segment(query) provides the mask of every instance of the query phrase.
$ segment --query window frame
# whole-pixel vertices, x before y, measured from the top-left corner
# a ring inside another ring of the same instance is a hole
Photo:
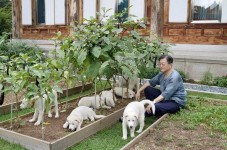
[[[150,24],[150,20],[149,22],[150,19],[147,17],[149,16],[148,13],[148,1],[150,0],[144,0],[144,17],[142,18],[145,18],[145,22],[143,23],[148,24]],[[79,20],[81,20],[81,24],[84,24],[83,19],[84,19],[83,14],[84,8],[83,10],[84,6],[83,7],[84,3],[84,0],[80,1],[83,3],[81,4],[83,5],[78,5],[77,9],[79,9],[80,6],[82,7],[81,15],[82,14],[81,16],[80,14],[81,19]],[[96,12],[100,12],[101,9],[100,0],[96,0]],[[115,13],[119,12],[118,11],[118,8],[119,0],[116,0]],[[130,0],[128,0],[128,9],[130,6]],[[101,19],[99,18],[98,18],[97,14],[96,14],[95,18],[99,20]],[[130,15],[130,10],[129,8],[128,15]],[[137,0],[139,1],[141,0]]]
[[[38,20],[38,0],[36,0],[35,3],[36,17],[36,25],[46,25],[46,18],[44,14],[44,16],[45,22],[43,23],[39,23]],[[44,5],[45,3],[45,1],[46,0],[44,0]],[[45,9],[45,5],[44,6],[44,11]],[[45,12],[44,13],[45,15]]]
[[[190,10],[190,15],[189,13],[190,17],[190,23],[195,24],[218,24],[216,23],[221,24],[222,22],[221,23],[222,18],[222,6],[223,2],[221,1],[220,0],[220,5],[219,10],[218,10],[221,14],[220,18],[217,20],[193,20],[194,12],[194,1],[196,0],[191,0],[190,7],[191,7]]]
[[[45,21],[45,23],[38,23],[38,2],[37,2],[38,0],[33,1],[33,0],[32,1],[32,3],[34,3],[35,12],[35,16],[32,15],[32,19],[33,19],[35,20],[34,25],[37,26],[67,26],[68,24],[68,8],[69,10],[68,5],[68,0],[65,0],[65,24],[55,24],[55,20],[54,23],[54,25],[47,25],[46,22],[46,18],[44,15]],[[54,14],[55,17],[55,11],[53,12]],[[45,0],[44,0],[44,4],[45,4]],[[46,8],[46,6],[43,7]]]

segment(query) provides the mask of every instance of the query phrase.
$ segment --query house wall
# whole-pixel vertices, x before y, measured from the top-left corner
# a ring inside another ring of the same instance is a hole
[[[212,73],[213,77],[227,76],[227,45],[208,45],[188,44],[176,44],[170,47],[171,55],[172,55],[174,59],[174,68],[184,71],[186,74],[188,79],[201,80],[202,80],[205,73],[208,72]]]
[[[36,0],[31,0],[31,12],[24,12],[27,13],[31,13],[32,20],[31,24],[23,25],[22,22],[22,0],[17,0],[13,1],[13,38],[16,39],[49,39],[55,37],[57,32],[60,31],[62,34],[63,35],[67,36],[70,32],[70,30],[69,26],[72,20],[73,20],[71,16],[71,15],[75,15],[69,12],[74,8],[69,6],[73,6],[73,2],[78,0],[67,0],[65,1],[66,11],[65,10],[66,18],[66,23],[63,25],[50,25],[38,24],[37,22],[36,13],[37,3],[36,5]]]
[[[26,13],[31,13],[32,19],[32,24],[24,25],[22,23],[22,0],[16,0],[18,1],[13,1],[13,12],[14,10],[13,17],[13,25],[14,23],[13,30],[13,38],[16,39],[31,39],[44,40],[49,39],[55,37],[57,32],[60,31],[64,37],[75,31],[73,27],[78,23],[82,23],[83,17],[83,0],[65,0],[66,12],[65,11],[66,17],[66,21],[65,25],[52,25],[38,24],[37,21],[37,14],[36,16],[37,7],[36,0],[31,0],[31,11],[33,12],[28,12]],[[148,17],[146,24],[148,28],[139,31],[142,33],[140,34],[149,36],[149,32],[151,15],[151,0],[144,0],[146,3],[145,10],[147,10],[145,15]],[[99,0],[95,1],[97,6],[96,10],[99,10],[100,4]]]
[[[201,80],[205,72],[210,71],[215,76],[220,76],[227,75],[227,23],[217,24],[218,23],[206,24],[200,24],[190,23],[190,6],[191,0],[186,0],[187,6],[187,11],[183,13],[188,14],[184,21],[176,23],[169,22],[169,18],[170,0],[162,0],[165,2],[161,2],[158,0],[147,0],[147,12],[148,20],[146,29],[140,30],[140,34],[147,36],[150,34],[150,27],[163,38],[166,42],[175,44],[170,48],[171,54],[174,58],[174,67],[183,71],[187,74],[189,78],[196,80]],[[67,0],[67,20],[66,25],[36,25],[36,16],[34,12],[36,7],[34,1],[32,0],[32,11],[33,9],[32,18],[32,25],[21,25],[21,0],[13,1],[13,26],[14,32],[13,30],[14,39],[25,39],[23,41],[33,44],[35,43],[45,49],[49,50],[54,49],[54,43],[45,40],[55,36],[56,32],[60,31],[66,36],[73,32],[73,28],[68,28],[69,25],[74,26],[76,20],[80,23],[82,22],[83,8],[83,0]],[[180,0],[179,2],[186,1],[184,0]],[[162,30],[159,30],[160,25]],[[156,11],[163,11],[161,13]],[[160,8],[164,7],[164,9]]]
[[[170,23],[169,21],[170,13],[169,15],[170,4],[170,0],[164,0],[164,18],[163,33],[163,37],[167,42],[174,43],[179,43],[184,44],[182,43],[189,44],[204,44],[219,45],[223,45],[227,44],[227,23],[207,23],[201,24],[195,23],[191,23],[190,17],[191,11],[191,0],[188,0],[187,11],[187,17],[185,21],[174,23]]]
[[[227,23],[207,23],[201,24],[195,23],[191,23],[190,17],[191,13],[191,0],[173,0],[180,2],[186,6],[187,10],[184,12],[181,11],[176,14],[186,14],[185,19],[184,17],[170,16],[170,0],[164,0],[164,10],[163,35],[163,39],[167,42],[173,44],[170,49],[171,54],[174,59],[174,68],[184,71],[189,79],[202,80],[205,73],[208,72],[212,73],[213,77],[222,76],[227,75]],[[177,21],[169,22],[170,18],[171,17]],[[180,7],[185,7],[184,5]],[[173,5],[177,5],[176,3]]]

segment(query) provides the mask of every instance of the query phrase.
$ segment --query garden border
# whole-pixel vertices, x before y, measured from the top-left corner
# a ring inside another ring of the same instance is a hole
[[[152,128],[156,127],[159,123],[160,125],[160,122],[164,120],[164,118],[168,117],[169,115],[170,114],[166,114],[164,115],[160,118],[157,120],[145,130],[140,134],[137,136],[127,144],[125,146],[120,149],[121,150],[128,150],[137,143],[144,137],[150,133]]]
[[[103,129],[112,125],[117,122],[120,117],[122,116],[124,108],[122,108],[118,110],[113,112],[113,113],[102,119],[98,120],[93,123],[92,123],[78,131],[69,134],[62,138],[55,141],[50,142],[36,138],[26,135],[12,131],[0,127],[0,138],[4,139],[12,143],[16,143],[21,145],[25,147],[25,148],[37,150],[41,149],[46,150],[60,150],[65,149],[77,143],[78,143],[88,137]],[[27,113],[21,116],[22,117],[32,114],[33,112],[29,113]],[[5,124],[3,123],[8,122],[11,120],[6,120],[1,122],[0,123],[1,124]],[[68,102],[71,102],[75,100],[74,98],[73,100],[69,100]],[[88,85],[87,88],[91,88],[91,85]],[[62,104],[67,102],[65,100]],[[78,89],[80,88],[76,87],[74,87]],[[74,91],[75,93],[75,90],[71,90]],[[10,103],[9,106],[11,105]]]
[[[36,150],[41,150],[39,149],[46,150],[60,150],[65,149],[73,145],[78,143],[88,137],[103,129],[108,127],[112,125],[117,122],[120,117],[122,116],[124,109],[125,108],[121,108],[120,110],[114,112],[106,117],[96,121],[92,123],[78,131],[74,132],[71,133],[62,138],[52,142],[49,142],[35,138],[22,134],[18,133],[2,128],[0,128],[0,137],[10,142],[19,144],[26,148]]]
[[[30,149],[34,149],[53,150],[60,150],[65,149],[73,145],[78,143],[99,131],[112,125],[118,121],[118,120],[122,115],[125,107],[116,111],[104,118],[96,121],[86,126],[80,130],[69,134],[55,141],[51,142],[35,138],[22,134],[18,133],[2,128],[0,128],[0,136],[1,138],[11,142],[14,143],[20,144],[26,148]],[[166,114],[157,120],[145,130],[140,134],[128,143],[123,147],[122,146],[121,150],[132,148],[131,147],[137,143],[144,137],[150,133],[152,128],[153,128],[161,122],[165,118],[169,115],[167,114]],[[227,103],[227,101],[215,99],[215,100],[216,101],[220,101],[226,103]],[[214,100],[214,99],[211,99],[207,98],[210,100]],[[0,123],[3,123],[7,121],[4,121]],[[79,87],[74,87],[77,88]],[[72,101],[74,100],[69,100]]]

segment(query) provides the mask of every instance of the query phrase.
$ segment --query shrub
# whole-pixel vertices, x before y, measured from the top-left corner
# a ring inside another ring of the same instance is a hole
[[[227,87],[227,74],[226,76],[218,77],[217,76],[214,80],[214,84],[221,87]]]
[[[12,27],[12,12],[11,1],[7,0],[1,0],[0,3],[0,34],[1,36],[3,32],[10,32]]]
[[[139,67],[140,73],[139,77],[141,78],[145,78],[150,79],[152,78],[160,72],[160,69],[158,68],[151,68],[153,67],[147,68],[145,66],[140,68]]]
[[[182,70],[178,69],[176,69],[179,73],[181,76],[183,81],[186,81],[187,75],[186,77],[186,73]]]
[[[210,71],[206,71],[208,72],[205,72],[202,79],[201,84],[212,85],[213,83],[213,76],[211,72]]]

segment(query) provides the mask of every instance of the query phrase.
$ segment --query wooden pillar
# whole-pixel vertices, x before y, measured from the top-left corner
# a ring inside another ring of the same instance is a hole
[[[152,0],[151,5],[151,36],[152,38],[153,34],[158,35],[156,36],[161,37],[163,32],[163,21],[164,17],[163,19],[164,9],[164,1],[162,0]]]
[[[20,4],[20,0],[13,0],[12,3],[12,37],[15,38],[20,38],[20,9],[21,5]]]
[[[76,25],[76,22],[78,22],[78,7],[77,7],[79,3],[79,0],[71,0],[70,5],[69,4],[70,8],[69,6],[70,11],[69,15],[70,14],[69,18],[70,28],[71,26],[70,30],[70,34],[73,33],[75,25]]]

